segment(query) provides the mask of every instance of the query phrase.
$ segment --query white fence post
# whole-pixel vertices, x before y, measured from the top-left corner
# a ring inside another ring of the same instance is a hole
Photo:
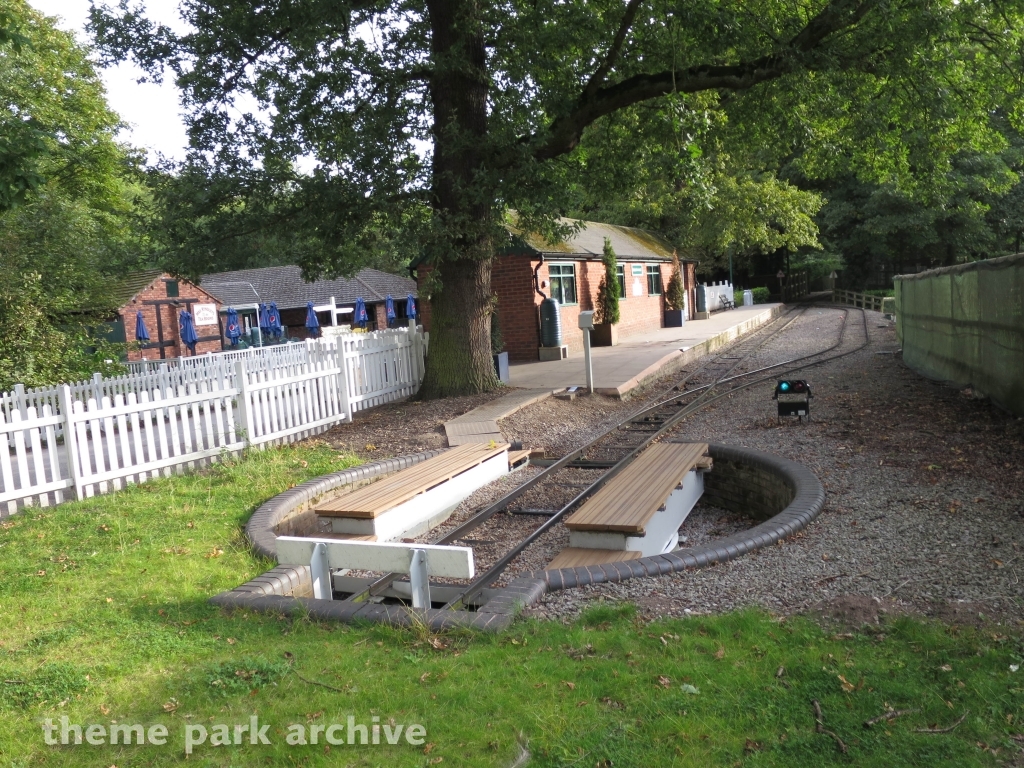
[[[347,367],[345,349],[345,342],[343,337],[335,337],[335,353],[338,369],[338,385],[340,392],[342,410],[347,421],[351,424],[353,417],[353,412],[349,392],[348,374]]]
[[[83,491],[82,474],[79,455],[77,448],[77,436],[74,424],[74,416],[73,407],[75,402],[71,396],[71,391],[69,385],[61,385],[58,391],[61,415],[63,419],[63,426],[64,446],[66,451],[68,472],[76,500],[85,498]]]
[[[236,432],[242,432],[239,436],[247,448],[253,437],[253,418],[248,389],[248,378],[244,361],[240,359],[235,362],[235,372],[236,386],[238,390],[238,422],[236,426]]]

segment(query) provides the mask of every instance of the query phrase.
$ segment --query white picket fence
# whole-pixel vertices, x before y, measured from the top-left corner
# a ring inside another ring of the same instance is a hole
[[[106,379],[97,376],[91,381],[44,389],[0,393],[0,517],[15,512],[19,506],[47,506],[72,498],[87,498],[155,477],[194,468],[247,447],[298,441],[352,418],[352,413],[414,394],[422,381],[428,337],[421,329],[403,328],[292,345],[287,356],[242,356]]]

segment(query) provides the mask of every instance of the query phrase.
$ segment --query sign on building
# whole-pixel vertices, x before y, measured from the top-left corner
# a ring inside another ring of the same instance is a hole
[[[196,304],[194,307],[194,321],[196,326],[209,326],[218,324],[218,317],[217,309],[215,304]]]

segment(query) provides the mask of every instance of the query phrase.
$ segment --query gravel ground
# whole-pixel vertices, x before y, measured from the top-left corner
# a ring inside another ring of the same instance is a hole
[[[631,600],[648,616],[700,614],[756,605],[780,614],[816,611],[852,625],[875,620],[884,612],[919,612],[962,623],[993,619],[1019,622],[1024,594],[1019,575],[1024,571],[1024,470],[1021,463],[1024,423],[965,392],[923,379],[901,363],[893,325],[876,312],[866,312],[869,346],[844,358],[800,373],[813,387],[812,422],[776,421],[771,382],[737,392],[690,417],[676,434],[690,439],[738,445],[781,455],[806,465],[821,479],[829,496],[821,516],[806,530],[780,545],[704,570],[551,593],[528,613],[537,617],[569,620],[592,600]],[[500,422],[505,437],[557,456],[596,437],[625,415],[664,397],[684,373],[677,373],[639,389],[625,402],[599,396],[539,402]],[[503,393],[428,402],[397,403],[375,409],[328,433],[331,444],[376,459],[444,445],[443,423]],[[718,356],[694,363],[691,387],[722,375],[743,354],[762,345],[734,374],[824,350],[838,340],[844,316],[848,318],[842,351],[851,350],[865,341],[860,311],[815,306],[799,314],[783,333],[764,344],[768,331],[752,334]],[[479,573],[545,520],[541,517],[500,514],[469,534]],[[680,531],[688,547],[742,530],[754,521],[713,507],[698,505]],[[446,523],[423,540],[443,534],[538,470],[527,468],[472,494]],[[543,568],[567,542],[567,531],[558,525],[512,563],[504,578]],[[516,506],[549,509],[575,496],[591,472],[560,473],[561,486],[527,494]]]
[[[335,449],[352,452],[368,462],[428,450],[448,447],[443,425],[452,419],[502,396],[513,390],[508,388],[499,391],[484,394],[425,401],[409,399],[355,413],[352,424],[343,424],[333,428],[317,438],[327,442]]]
[[[679,433],[690,439],[732,444],[779,454],[808,466],[822,481],[829,497],[819,519],[791,540],[724,565],[663,577],[551,593],[530,613],[549,618],[571,618],[591,600],[634,600],[647,615],[708,613],[757,604],[779,614],[815,610],[852,622],[876,619],[880,612],[915,611],[959,621],[976,621],[979,613],[991,618],[1019,621],[1024,590],[1019,577],[1024,570],[1024,524],[1022,450],[1024,423],[961,391],[925,380],[904,366],[897,353],[894,328],[877,313],[867,312],[870,344],[862,351],[802,373],[814,390],[811,423],[786,420],[780,425],[773,415],[772,384],[753,386],[689,418]],[[813,308],[758,354],[759,364],[824,348],[834,340],[841,311]],[[691,545],[710,534],[709,521],[725,535],[746,524],[718,510],[698,508],[681,530]],[[845,351],[864,339],[858,311],[851,311]],[[526,425],[532,410],[515,416],[517,429],[544,431],[541,425]],[[560,440],[572,440],[565,433],[566,414],[552,413]]]

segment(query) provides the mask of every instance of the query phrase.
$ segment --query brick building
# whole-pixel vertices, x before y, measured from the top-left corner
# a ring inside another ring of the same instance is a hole
[[[582,351],[582,333],[577,327],[579,311],[594,309],[604,269],[602,257],[605,238],[609,239],[617,257],[620,288],[620,321],[617,327],[620,338],[663,327],[665,303],[663,293],[673,271],[673,247],[661,237],[645,230],[584,221],[584,226],[577,234],[558,244],[551,244],[538,235],[510,229],[511,242],[492,262],[491,288],[497,298],[499,324],[506,352],[512,361],[537,361],[540,344],[540,303],[547,295],[559,299],[564,343],[573,351]],[[695,262],[683,260],[683,281],[689,318],[695,305]],[[421,290],[425,298],[421,303],[421,317],[425,328],[429,330],[429,297]],[[430,266],[414,263],[419,284],[423,287]]]
[[[117,316],[109,325],[108,337],[112,340],[134,342],[137,311],[142,311],[150,342],[128,352],[128,360],[175,358],[192,354],[180,339],[178,318],[181,310],[189,311],[195,320],[199,340],[196,346],[196,354],[220,351],[222,334],[220,315],[221,303],[217,298],[189,281],[174,277],[159,270],[147,270],[129,275],[114,288],[116,297],[121,303]]]
[[[332,296],[340,311],[339,323],[350,324],[356,300],[363,297],[369,318],[367,330],[386,329],[385,298],[389,293],[394,300],[398,326],[406,323],[406,297],[410,293],[416,296],[416,283],[409,278],[372,269],[363,269],[353,277],[305,282],[297,265],[242,270],[204,275],[200,282],[203,288],[221,299],[225,307],[232,306],[238,311],[243,328],[247,331],[258,324],[256,304],[276,302],[288,338],[305,339],[308,335],[305,325],[308,301],[317,306],[328,305]],[[331,325],[330,311],[317,313],[321,326]]]

